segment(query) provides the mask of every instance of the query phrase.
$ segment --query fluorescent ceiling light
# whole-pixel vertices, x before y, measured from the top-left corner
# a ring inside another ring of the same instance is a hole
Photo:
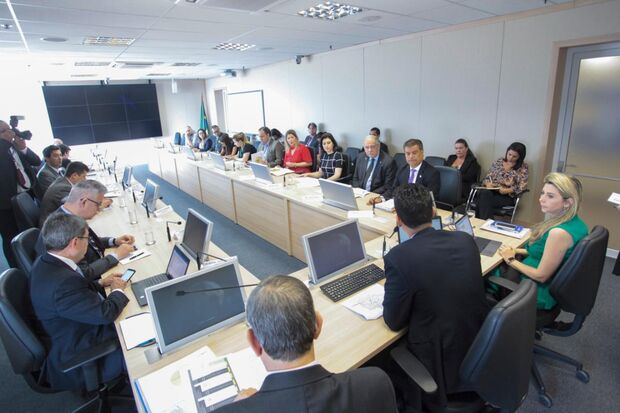
[[[251,44],[229,43],[220,43],[213,48],[216,50],[225,50],[240,51],[244,51],[252,48],[256,46],[257,45]]]
[[[327,20],[336,20],[340,18],[355,14],[363,11],[363,9],[359,7],[345,4],[328,1],[323,2],[318,4],[305,10],[298,11],[298,15],[305,17],[322,19]]]
[[[83,45],[94,45],[117,46],[127,46],[132,44],[135,40],[135,38],[112,37],[98,36],[89,36],[83,39]]]
[[[23,31],[19,22],[16,15],[12,5],[11,0],[6,0],[6,4],[12,16],[21,38],[25,48],[28,54],[30,54],[30,50],[24,35]]]

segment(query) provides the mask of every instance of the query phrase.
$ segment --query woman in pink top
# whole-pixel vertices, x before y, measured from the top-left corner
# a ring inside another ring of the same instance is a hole
[[[285,153],[284,160],[284,166],[294,171],[295,173],[300,174],[311,172],[312,157],[308,148],[299,142],[299,138],[294,130],[288,130],[286,133],[286,139],[288,144],[288,148]]]

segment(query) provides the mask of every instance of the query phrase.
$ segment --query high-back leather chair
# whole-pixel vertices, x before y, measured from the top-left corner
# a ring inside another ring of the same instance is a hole
[[[343,167],[341,175],[341,177],[336,181],[341,183],[350,184],[352,179],[353,171],[351,168],[349,156],[345,153],[342,153],[343,161]]]
[[[39,336],[41,329],[37,327],[37,323],[30,299],[28,277],[21,269],[9,269],[0,274],[0,337],[14,372],[23,377],[31,389],[39,393],[55,393],[59,391],[49,386],[40,371],[46,358],[46,350]],[[73,412],[81,412],[90,411],[93,404],[99,404],[99,412],[108,411],[110,401],[117,400],[132,400],[126,396],[116,395],[109,395],[107,386],[101,383],[98,359],[111,353],[117,349],[119,345],[118,340],[114,340],[96,345],[77,355],[62,368],[66,372],[76,369],[81,369],[85,379],[85,391],[96,391],[96,396]]]
[[[445,158],[437,156],[426,156],[424,159],[425,161],[435,167],[440,166],[444,166],[445,164]]]
[[[397,153],[395,153],[393,158],[395,162],[396,166],[397,171],[398,170],[406,165],[407,165],[405,154],[401,152]]]
[[[356,163],[357,157],[362,150],[360,148],[352,147],[348,147],[344,152],[344,154],[347,154],[349,158],[349,170],[352,175],[355,169],[355,165]]]
[[[27,229],[38,226],[40,214],[40,209],[38,205],[28,192],[22,192],[12,197],[11,202],[13,211],[19,232],[25,231]]]
[[[435,202],[441,206],[447,207],[452,210],[462,202],[462,182],[460,170],[451,167],[443,166],[435,166],[435,169],[440,173],[440,189],[439,194],[435,194]]]
[[[552,278],[549,290],[558,303],[554,309],[547,311],[539,311],[537,316],[538,338],[544,333],[555,336],[567,337],[575,334],[580,330],[593,307],[596,299],[605,261],[609,235],[608,229],[601,226],[595,226],[589,235],[582,239],[575,247],[572,253]],[[577,379],[585,383],[589,382],[590,376],[584,369],[581,362],[537,344],[534,347],[534,354],[569,364],[575,367]],[[546,392],[545,386],[535,362],[532,366],[532,374],[539,393],[539,401],[547,407],[551,407],[552,399]],[[572,322],[556,322],[555,319],[561,311],[572,314]]]
[[[481,410],[486,402],[505,411],[513,412],[517,410],[527,395],[534,337],[536,316],[536,284],[530,280],[524,280],[517,286],[516,290],[494,306],[487,316],[462,363],[459,371],[460,385],[462,393],[448,395],[447,411],[456,412],[476,412]],[[438,386],[420,361],[405,348],[401,346],[391,350],[391,355],[397,363],[422,390],[428,393],[434,393]]]
[[[33,264],[37,256],[37,252],[35,247],[41,231],[37,228],[30,228],[20,233],[12,239],[11,244],[12,250],[18,266],[26,275],[29,275]]]

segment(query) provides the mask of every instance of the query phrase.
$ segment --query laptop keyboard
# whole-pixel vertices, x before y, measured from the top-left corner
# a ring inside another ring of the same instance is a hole
[[[163,273],[145,279],[140,281],[145,288],[160,284],[164,282],[168,281],[168,279],[167,274]]]
[[[385,278],[385,274],[383,270],[374,264],[369,265],[364,267],[338,279],[320,286],[321,291],[330,299],[335,302],[340,300],[375,283],[381,279]]]

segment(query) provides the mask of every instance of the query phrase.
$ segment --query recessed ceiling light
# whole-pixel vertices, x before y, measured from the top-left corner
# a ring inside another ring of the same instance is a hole
[[[83,45],[94,45],[117,46],[127,46],[132,44],[135,40],[135,38],[114,37],[96,36],[89,36],[83,39]]]
[[[60,37],[44,37],[40,39],[43,41],[57,43],[65,42],[69,39],[61,37]]]
[[[14,25],[6,23],[4,24],[0,24],[0,29],[9,30],[14,27],[12,26]]]
[[[325,1],[305,10],[298,11],[298,15],[305,17],[322,19],[327,20],[336,20],[340,18],[355,14],[364,11],[360,7],[344,4],[329,1]]]
[[[220,43],[213,48],[216,50],[225,50],[240,51],[244,51],[252,48],[256,46],[257,45],[251,44],[229,43]]]

